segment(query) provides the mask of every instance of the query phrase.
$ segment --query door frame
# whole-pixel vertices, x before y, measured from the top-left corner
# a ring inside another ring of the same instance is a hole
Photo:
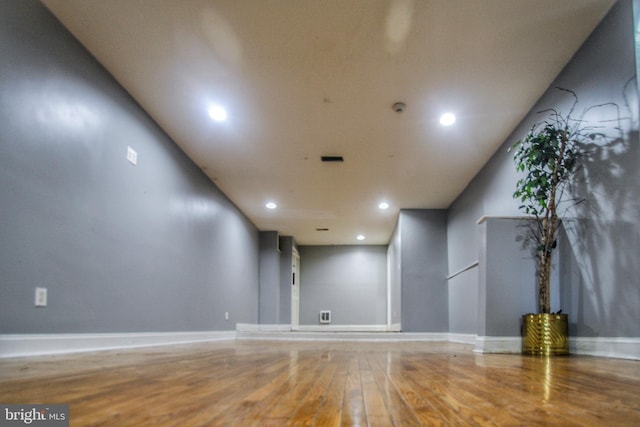
[[[300,288],[300,257],[299,253],[295,247],[292,248],[292,254],[291,289],[291,330],[295,331],[299,330]]]

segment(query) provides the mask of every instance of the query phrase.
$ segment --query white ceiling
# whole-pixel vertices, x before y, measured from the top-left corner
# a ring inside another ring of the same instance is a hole
[[[400,208],[447,208],[521,120],[605,14],[615,0],[135,0],[43,0],[48,7],[186,153],[261,230],[277,230],[282,235],[293,235],[299,244],[387,244]],[[222,124],[210,120],[207,110],[213,102],[225,106],[229,119]],[[439,116],[447,110],[457,114],[457,122],[447,129],[438,124]],[[343,164],[321,164],[321,155],[343,155]],[[391,109],[397,100],[406,103],[406,111],[400,114]],[[392,206],[384,212],[376,207],[384,199]],[[279,206],[271,212],[264,205],[269,199]],[[357,233],[367,236],[363,242],[356,241]]]

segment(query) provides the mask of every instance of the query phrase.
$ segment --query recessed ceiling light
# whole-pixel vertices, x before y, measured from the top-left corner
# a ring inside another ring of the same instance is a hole
[[[227,118],[227,113],[225,109],[218,105],[214,105],[209,108],[208,113],[211,118],[215,121],[220,122],[225,121]]]
[[[273,209],[277,208],[277,204],[273,202],[269,202],[265,204],[265,207],[269,209]]]
[[[441,116],[440,120],[440,124],[444,126],[449,126],[455,123],[456,119],[455,115],[451,113],[446,113]]]
[[[360,234],[356,237],[357,239],[357,240],[361,241],[365,239],[365,236],[361,234]]]
[[[380,208],[378,209],[384,210],[389,208],[389,203],[385,202],[381,202],[382,203],[379,203],[378,207]]]

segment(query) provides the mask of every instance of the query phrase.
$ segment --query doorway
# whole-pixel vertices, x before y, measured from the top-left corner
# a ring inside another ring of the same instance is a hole
[[[292,253],[292,259],[291,290],[291,330],[295,331],[299,330],[299,310],[300,288],[300,257],[298,252],[294,246]]]

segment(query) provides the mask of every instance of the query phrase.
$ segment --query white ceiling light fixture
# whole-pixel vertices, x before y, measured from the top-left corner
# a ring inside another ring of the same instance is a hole
[[[386,202],[380,202],[378,206],[379,209],[384,210],[388,209],[390,205]]]
[[[365,239],[365,236],[361,234],[360,234],[356,237],[357,239],[357,240],[361,241]]]
[[[212,119],[217,122],[221,122],[226,121],[227,117],[227,113],[225,109],[222,107],[218,105],[214,105],[209,108],[208,113],[211,119]]]
[[[450,126],[455,123],[456,119],[455,115],[452,113],[444,113],[440,118],[440,124],[444,126]]]
[[[266,208],[272,210],[277,208],[277,204],[274,202],[267,202],[265,205]]]

